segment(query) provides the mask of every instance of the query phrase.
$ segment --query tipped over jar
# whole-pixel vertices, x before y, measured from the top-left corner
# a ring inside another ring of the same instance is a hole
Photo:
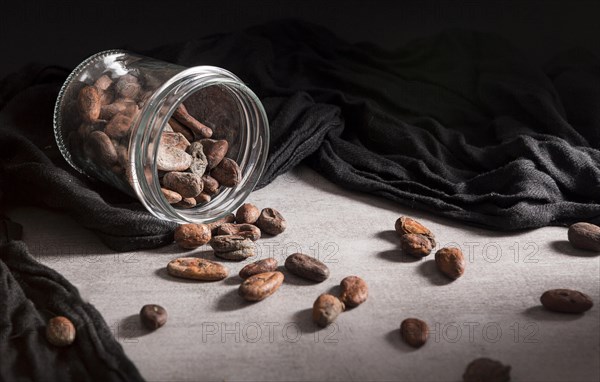
[[[263,108],[258,98],[241,80],[229,71],[214,66],[199,66],[188,68],[119,50],[98,53],[83,62],[68,76],[59,94],[54,111],[54,133],[60,151],[70,165],[83,174],[101,180],[137,197],[152,214],[162,219],[183,223],[202,223],[216,220],[226,215],[241,205],[257,183],[262,173],[268,152],[269,138],[268,122]]]

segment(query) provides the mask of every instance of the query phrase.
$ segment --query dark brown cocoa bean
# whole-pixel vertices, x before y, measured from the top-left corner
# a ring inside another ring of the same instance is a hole
[[[193,199],[195,199],[197,204],[203,204],[208,202],[211,200],[211,196],[208,194],[204,192],[202,192]]]
[[[219,182],[220,185],[227,187],[235,187],[241,180],[241,170],[236,162],[229,158],[225,158],[211,171],[210,175]]]
[[[182,224],[175,229],[174,236],[175,241],[181,248],[188,249],[194,249],[208,243],[212,237],[209,227],[205,224]]]
[[[86,142],[86,151],[92,159],[97,161],[107,167],[111,167],[118,162],[117,152],[110,138],[102,131],[94,131],[88,135]]]
[[[200,176],[192,173],[172,171],[164,175],[162,180],[164,187],[179,193],[184,198],[193,198],[200,194],[202,191],[203,184]]]
[[[141,322],[144,326],[150,330],[155,330],[163,326],[167,321],[168,315],[166,310],[161,306],[154,304],[149,304],[143,306],[139,314]]]
[[[361,304],[367,300],[368,296],[368,286],[364,280],[357,276],[348,276],[343,279],[340,284],[341,288],[341,293],[339,299],[344,303],[346,307],[355,307]]]
[[[171,118],[168,123],[172,130],[175,132],[181,133],[188,141],[192,142],[194,139],[194,134],[185,126],[173,118]]]
[[[246,203],[239,207],[236,213],[236,222],[243,224],[243,223],[252,224],[256,223],[260,215],[260,210],[254,205],[250,203]]]
[[[600,252],[600,227],[596,225],[584,222],[579,222],[570,226],[568,230],[568,239],[572,246],[579,249]]]
[[[80,91],[78,97],[78,105],[80,112],[83,119],[88,122],[94,122],[99,118],[102,105],[101,100],[100,94],[97,88],[93,86],[84,86]]]
[[[312,317],[314,322],[321,327],[325,327],[332,323],[345,309],[344,303],[342,302],[336,297],[330,294],[322,294],[316,300],[313,305]]]
[[[195,198],[182,198],[182,200],[177,203],[176,202],[173,206],[179,207],[180,208],[187,209],[194,208],[197,204]]]
[[[237,235],[251,239],[253,241],[257,241],[261,236],[261,232],[259,228],[251,224],[238,224],[228,223],[220,226],[218,231],[218,235]]]
[[[51,344],[55,346],[62,347],[70,345],[74,342],[76,335],[76,331],[75,327],[71,321],[67,318],[63,316],[57,316],[49,320],[46,327],[46,338]]]
[[[579,291],[567,289],[552,289],[554,290],[549,290],[543,293],[540,299],[541,303],[546,309],[557,312],[568,313],[582,313],[592,308],[593,302],[590,296]]]
[[[127,136],[131,127],[132,119],[125,115],[121,114],[117,114],[109,121],[105,128],[105,133],[110,137],[114,139],[119,139]]]
[[[229,272],[227,268],[221,264],[206,259],[191,257],[187,257],[185,258],[180,258],[173,260],[168,264],[167,269],[168,273],[176,277],[186,278],[207,281],[214,281],[221,280],[227,277]]]
[[[217,193],[219,189],[219,185],[218,181],[211,176],[207,174],[202,175],[203,185],[203,192],[207,193],[209,195],[213,196]]]
[[[174,204],[179,202],[182,200],[182,196],[178,193],[174,191],[166,189],[167,188],[161,188],[161,193],[162,191],[163,195],[169,204]]]
[[[488,358],[479,358],[471,362],[467,367],[463,376],[463,382],[506,382],[510,381],[510,366],[506,366],[499,362]]]
[[[432,249],[431,240],[427,237],[423,235],[419,234],[405,234],[401,236],[400,241],[401,248],[403,253],[417,258],[421,258],[427,256],[431,253]]]
[[[231,213],[213,222],[207,224],[211,230],[213,236],[217,236],[218,229],[221,225],[227,223],[231,223],[235,221],[235,215]]]
[[[431,246],[434,247],[436,246],[435,237],[433,233],[427,228],[417,221],[409,217],[402,216],[396,220],[395,227],[396,232],[401,236],[407,234],[419,234],[423,235],[427,237],[431,240]]]
[[[138,79],[134,76],[130,74],[125,74],[118,79],[115,86],[116,91],[119,97],[130,99],[134,100],[140,92],[141,88]]]
[[[292,273],[300,277],[314,281],[321,282],[325,280],[329,277],[330,272],[327,266],[317,259],[301,253],[294,253],[286,258],[285,264],[285,268]]]
[[[225,157],[227,153],[228,149],[228,142],[225,140],[203,139],[199,141],[202,145],[203,151],[206,156],[207,162],[207,169],[210,170],[214,169]]]
[[[211,239],[209,243],[215,252],[227,252],[236,250],[247,249],[254,249],[254,243],[250,239],[237,235],[223,235],[219,236],[215,236]]]
[[[463,255],[461,250],[457,248],[451,247],[443,248],[437,251],[435,255],[435,261],[437,266],[439,270],[447,276],[452,279],[456,279],[460,277],[464,274],[466,263]]]
[[[240,270],[239,275],[243,280],[251,276],[262,273],[270,272],[274,272],[278,267],[278,263],[276,259],[272,258],[266,258],[246,265]]]
[[[415,318],[408,318],[403,320],[400,327],[400,333],[403,340],[409,345],[413,347],[418,348],[422,346],[427,342],[429,334],[429,329],[427,323],[419,319]]]
[[[200,122],[189,114],[184,104],[182,102],[173,114],[173,118],[190,129],[196,138],[209,138],[213,135],[212,129],[205,125]]]
[[[263,300],[276,292],[282,284],[285,276],[280,272],[274,271],[276,272],[270,272],[262,273],[251,276],[242,282],[239,288],[238,292],[241,297],[248,301],[254,302]]]
[[[264,208],[261,212],[255,224],[262,230],[260,231],[267,233],[271,235],[277,235],[286,230],[287,224],[286,220],[283,217],[278,211],[272,208]]]

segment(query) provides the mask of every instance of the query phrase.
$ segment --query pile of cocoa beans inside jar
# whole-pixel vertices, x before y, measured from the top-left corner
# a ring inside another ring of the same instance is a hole
[[[83,161],[106,177],[112,178],[117,177],[131,185],[134,180],[128,173],[130,162],[129,144],[131,131],[136,117],[140,114],[141,109],[152,94],[151,88],[143,85],[152,82],[147,79],[141,79],[130,73],[118,76],[113,73],[106,73],[89,83],[81,83],[72,106],[69,110],[71,114],[68,119],[73,122],[66,142],[72,155],[79,161]],[[227,157],[231,142],[225,139],[211,139],[214,130],[191,115],[182,102],[174,112],[161,134],[156,162],[162,192],[168,203],[178,208],[192,208],[199,204],[209,202],[219,191],[222,187],[235,187],[241,180],[241,170],[236,161]]]

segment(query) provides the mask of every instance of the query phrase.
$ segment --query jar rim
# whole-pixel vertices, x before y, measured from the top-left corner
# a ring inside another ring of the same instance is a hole
[[[141,110],[131,130],[129,149],[130,156],[128,173],[131,177],[132,188],[146,209],[159,218],[184,223],[206,223],[220,219],[238,208],[257,184],[263,172],[267,157],[269,142],[268,120],[264,109],[257,96],[234,74],[222,68],[211,66],[196,66],[181,71],[169,79],[153,93]],[[169,204],[161,191],[156,164],[156,159],[160,137],[175,109],[193,94],[203,89],[215,85],[226,87],[237,99],[237,105],[245,119],[244,126],[241,155],[242,180],[236,187],[223,189],[216,197],[207,203],[190,209],[178,209]],[[146,174],[147,158],[152,158],[150,176]],[[172,99],[176,101],[167,105]]]

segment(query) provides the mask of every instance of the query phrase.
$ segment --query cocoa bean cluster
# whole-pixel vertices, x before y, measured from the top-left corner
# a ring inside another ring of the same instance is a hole
[[[149,81],[130,73],[119,76],[113,73],[106,73],[89,83],[84,83],[77,95],[74,115],[64,119],[73,125],[67,139],[71,156],[87,163],[103,173],[111,173],[131,185],[135,180],[131,174],[131,161],[129,149],[131,131],[141,109],[152,94],[152,90],[143,84]],[[168,203],[178,208],[192,208],[199,204],[207,203],[220,192],[221,187],[236,187],[242,179],[242,171],[236,161],[227,157],[231,143],[224,139],[212,139],[213,130],[191,115],[183,102],[176,109],[159,137],[157,153],[155,160],[162,193]],[[150,178],[150,173],[144,175]]]

